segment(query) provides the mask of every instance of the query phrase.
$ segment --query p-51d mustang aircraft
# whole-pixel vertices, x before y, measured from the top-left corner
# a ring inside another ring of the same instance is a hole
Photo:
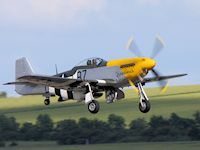
[[[92,113],[97,113],[100,107],[98,102],[94,99],[101,97],[105,91],[106,102],[111,103],[117,100],[123,99],[126,96],[122,90],[124,87],[133,86],[137,87],[139,96],[139,108],[141,112],[146,113],[150,110],[150,105],[149,100],[143,88],[146,83],[151,82],[158,81],[161,87],[163,88],[166,86],[167,82],[163,80],[184,76],[187,74],[182,74],[167,76],[161,76],[154,68],[156,65],[156,61],[153,59],[164,46],[162,40],[157,36],[154,49],[152,57],[150,58],[140,57],[142,56],[132,37],[127,44],[127,48],[132,51],[136,54],[141,56],[136,58],[129,58],[117,60],[106,61],[100,58],[91,58],[84,61],[79,65],[68,71],[64,72],[51,76],[41,75],[35,74],[29,62],[26,58],[23,58],[16,60],[16,81],[7,83],[5,85],[15,84],[16,93],[23,95],[42,95],[46,98],[44,101],[45,105],[50,105],[50,96],[59,96],[58,101],[61,102],[66,101],[71,99],[74,100],[83,101],[88,105],[88,110]],[[149,78],[145,78],[149,71],[153,71],[154,77]]]

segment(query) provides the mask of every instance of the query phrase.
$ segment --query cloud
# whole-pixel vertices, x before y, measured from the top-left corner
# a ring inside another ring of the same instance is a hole
[[[88,13],[98,13],[102,11],[104,7],[105,3],[105,0],[52,0],[0,0],[0,21],[4,23],[17,24],[17,25],[26,24],[38,24],[36,25],[43,24],[49,24],[47,23],[57,24],[61,23],[67,26],[71,25],[75,22],[80,21],[78,20],[82,17],[86,17],[87,18]]]

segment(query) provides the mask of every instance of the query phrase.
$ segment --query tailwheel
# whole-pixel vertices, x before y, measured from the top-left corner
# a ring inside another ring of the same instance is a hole
[[[45,106],[46,105],[49,105],[50,103],[50,99],[48,98],[47,97],[44,101]]]
[[[142,113],[146,113],[150,111],[151,106],[149,101],[147,100],[142,100],[142,105],[140,101],[139,106],[139,108]]]
[[[94,114],[98,113],[99,109],[100,109],[100,105],[99,104],[96,100],[92,100],[92,101],[88,103],[88,109],[90,113]]]

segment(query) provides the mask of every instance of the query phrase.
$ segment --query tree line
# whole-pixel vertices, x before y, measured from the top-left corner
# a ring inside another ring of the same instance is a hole
[[[200,112],[194,112],[194,117],[190,119],[181,117],[174,113],[173,112],[169,118],[164,118],[161,116],[152,116],[148,122],[143,118],[139,118],[132,121],[127,126],[123,117],[112,114],[108,117],[107,121],[101,121],[96,119],[92,120],[84,118],[81,118],[77,121],[69,119],[60,121],[55,124],[49,115],[39,115],[35,123],[26,122],[21,125],[18,123],[14,117],[7,117],[4,115],[0,115],[0,141],[45,141],[49,140],[56,141],[60,144],[89,144],[104,143],[127,142],[135,142],[170,141],[183,141],[200,140]]]

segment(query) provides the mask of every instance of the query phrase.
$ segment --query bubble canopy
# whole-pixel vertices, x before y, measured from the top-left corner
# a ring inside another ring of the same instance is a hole
[[[100,58],[92,57],[93,58],[89,58],[84,60],[79,63],[77,63],[79,64],[75,66],[94,66],[99,67],[106,66],[107,62],[108,61],[104,61],[106,60]]]

